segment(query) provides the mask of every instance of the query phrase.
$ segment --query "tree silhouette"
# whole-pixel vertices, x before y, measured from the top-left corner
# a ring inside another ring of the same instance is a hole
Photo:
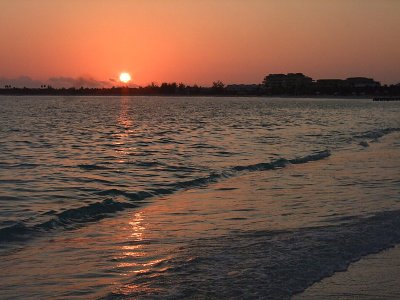
[[[224,92],[224,88],[225,86],[223,82],[219,80],[214,82],[213,81],[212,89],[214,93],[218,94],[222,94]]]

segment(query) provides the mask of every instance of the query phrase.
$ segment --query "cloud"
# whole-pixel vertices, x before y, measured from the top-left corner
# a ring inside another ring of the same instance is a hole
[[[109,81],[99,81],[89,77],[80,77],[76,78],[68,77],[53,77],[48,79],[47,83],[53,87],[56,88],[63,88],[61,87],[68,88],[73,87],[78,88],[82,87],[95,88],[107,88],[112,86],[112,83]]]
[[[14,78],[10,78],[0,77],[0,86],[2,89],[5,85],[9,85],[13,87],[24,88],[22,87],[33,88],[37,88],[46,83],[44,83],[38,80],[34,80],[31,78],[27,76],[19,76],[21,77]]]
[[[80,77],[76,78],[68,77],[52,77],[45,81],[35,80],[27,76],[22,76],[15,78],[10,78],[0,77],[0,88],[2,88],[6,85],[9,85],[13,87],[21,88],[25,87],[30,88],[39,88],[43,85],[49,85],[55,88],[69,88],[73,87],[78,88],[82,87],[89,88],[107,88],[111,87],[115,85],[115,81],[101,81],[94,79],[90,77]]]

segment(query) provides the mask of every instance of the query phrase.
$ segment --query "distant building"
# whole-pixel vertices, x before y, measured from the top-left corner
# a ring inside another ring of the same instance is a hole
[[[238,95],[243,94],[256,94],[261,91],[260,85],[256,84],[233,84],[225,86],[225,90],[229,93],[238,94]]]
[[[344,94],[348,93],[350,88],[351,88],[350,84],[345,80],[337,79],[319,79],[321,80],[317,80],[315,84],[315,88],[316,94],[330,94],[335,95]]]
[[[264,78],[264,83],[267,88],[285,88],[287,84],[286,79],[287,81],[287,76],[284,74],[270,74]]]
[[[346,81],[351,87],[356,88],[374,88],[379,87],[382,85],[380,83],[370,78],[360,77],[353,77],[351,78],[347,78]]]
[[[316,85],[318,88],[329,89],[334,89],[348,87],[350,86],[348,82],[344,80],[340,79],[320,79],[316,81]]]
[[[289,73],[287,74],[270,74],[266,76],[263,83],[265,84],[266,88],[271,89],[278,89],[276,88],[290,90],[309,87],[313,85],[313,79],[301,73]]]
[[[286,83],[288,88],[293,87],[297,88],[302,87],[307,87],[312,85],[313,83],[313,79],[310,77],[303,75],[305,74],[299,73],[289,73],[288,75],[287,73],[287,78]]]

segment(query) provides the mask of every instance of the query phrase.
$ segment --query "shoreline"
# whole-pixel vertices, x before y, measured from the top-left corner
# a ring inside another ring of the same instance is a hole
[[[360,100],[369,100],[373,101],[375,95],[349,96],[342,96],[326,95],[322,96],[308,95],[299,96],[285,95],[226,95],[164,95],[160,94],[154,95],[144,95],[114,94],[110,95],[98,94],[37,94],[1,94],[0,92],[0,97],[10,96],[21,97],[49,97],[53,96],[66,97],[151,97],[180,98],[257,98],[280,99],[327,99]],[[386,101],[374,101],[377,102],[388,102]],[[391,102],[397,102],[395,101],[388,101]]]
[[[358,260],[350,263],[345,271],[337,271],[332,276],[326,277],[314,283],[303,291],[299,293],[294,294],[291,299],[295,300],[318,299],[360,299],[364,300],[375,299],[400,299],[400,290],[398,287],[400,275],[400,243],[376,253],[372,253],[362,257]]]

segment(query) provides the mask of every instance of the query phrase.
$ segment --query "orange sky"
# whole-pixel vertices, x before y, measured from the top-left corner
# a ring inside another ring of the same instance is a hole
[[[350,76],[369,76],[386,83],[400,83],[400,0],[112,0],[72,0],[66,1],[44,0],[0,0],[0,77],[12,78],[25,75],[37,80],[46,80],[51,77],[88,77],[103,81],[118,77],[121,71],[130,71],[134,83],[142,85],[152,82],[174,81],[207,85],[216,80],[221,80],[226,83],[260,83],[266,74],[282,72],[302,72],[314,78],[342,78]]]

